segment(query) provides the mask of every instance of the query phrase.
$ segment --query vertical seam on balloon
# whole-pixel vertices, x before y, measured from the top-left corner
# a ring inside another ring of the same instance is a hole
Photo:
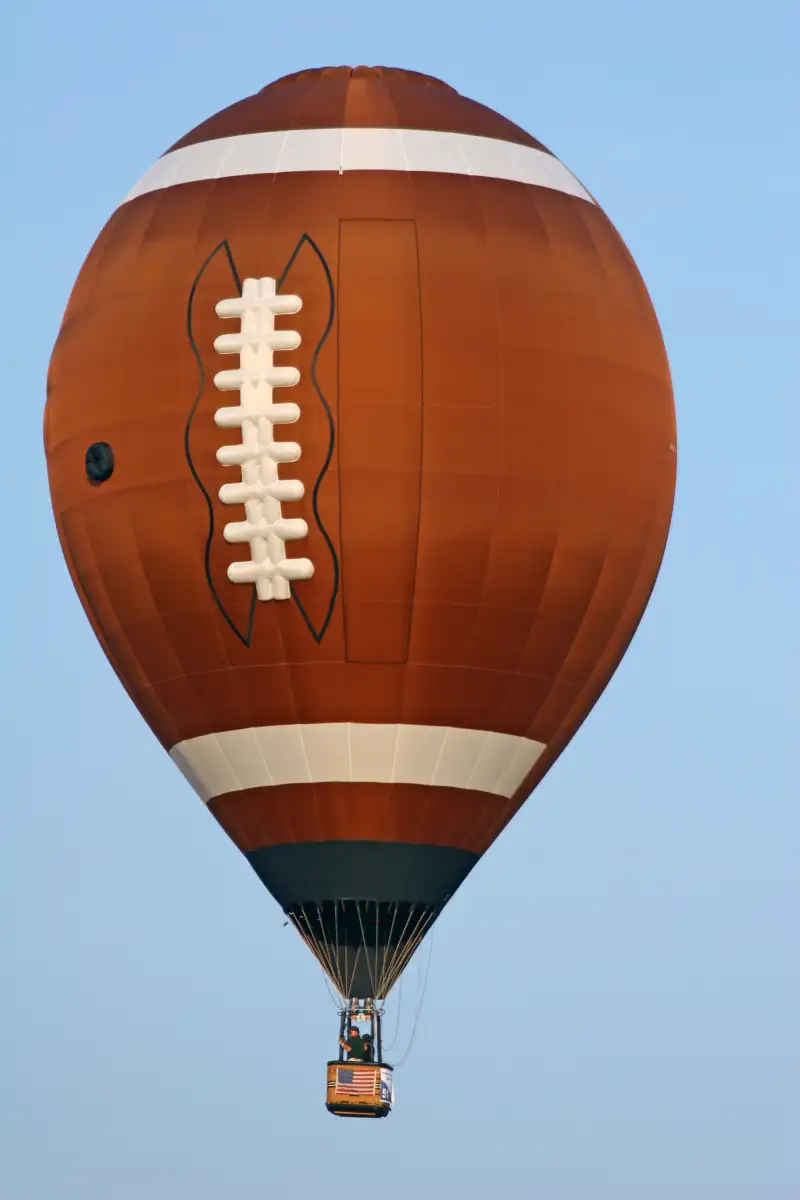
[[[597,571],[590,594],[568,647],[552,677],[552,685],[559,683],[560,673],[564,664],[585,620],[593,600],[608,559],[608,548],[606,547],[601,565]],[[544,702],[542,702],[534,715],[534,719],[543,706]]]
[[[280,164],[286,148],[288,139],[292,131],[293,130],[287,129],[284,134],[276,159],[274,172],[272,172],[273,176],[280,173]]]
[[[602,687],[560,748],[558,735],[552,740],[513,794],[503,806],[497,820],[491,828],[491,844],[528,799],[543,776],[553,766],[592,711],[602,693]],[[646,563],[643,559],[627,598],[623,612],[597,658],[596,666],[563,718],[559,728],[569,728],[571,717],[586,691],[591,689],[592,682],[607,651],[627,619],[627,611],[639,583]],[[643,618],[657,581],[659,567],[666,549],[666,536],[657,562],[653,580],[642,605],[640,615],[617,660],[618,666],[627,651]],[[652,530],[657,517],[654,512],[647,531]],[[533,778],[533,785],[528,783]]]
[[[658,512],[654,510],[648,523],[644,540],[645,550],[634,579],[625,598],[622,614],[606,640],[597,658],[595,666],[564,718],[566,720],[580,699],[580,695],[590,684],[610,646],[626,621],[627,611],[641,582],[641,576],[648,563],[647,543],[658,518]],[[661,562],[666,551],[667,537],[665,537],[663,546],[657,562],[652,584],[648,590],[638,618],[622,650],[617,663],[617,667],[627,651],[643,618],[657,581]],[[599,693],[591,707],[593,708],[600,694]]]
[[[504,402],[504,380],[502,347],[503,341],[500,315],[499,294],[495,273],[493,292],[494,304],[494,320],[499,358],[500,434],[500,464],[495,479],[495,492],[493,516],[484,565],[484,575],[478,599],[478,609],[470,640],[470,653],[476,645],[480,619],[489,572],[492,552],[492,545],[497,527],[497,515],[499,511],[501,474],[503,462],[503,440],[505,409]],[[470,175],[470,189],[480,224],[484,249],[488,265],[494,268],[495,260],[494,249],[491,244],[485,215],[480,198],[481,192],[475,176]],[[510,676],[501,699],[497,701],[492,713],[491,724],[496,724],[498,719],[498,710],[503,707],[511,685]],[[466,162],[467,160],[459,140],[459,147]]]
[[[445,743],[447,739],[448,728],[445,728],[442,732],[441,740],[437,756],[428,782],[429,788],[421,797],[417,808],[415,821],[409,820],[409,829],[412,836],[418,838],[423,836],[428,820],[428,814],[432,800],[429,789],[435,786],[435,775],[442,757]],[[400,739],[400,734],[398,729],[398,744]]]
[[[390,778],[389,782],[393,785],[396,780],[396,768],[398,751],[400,740],[400,722],[397,725],[397,734],[394,743],[390,773]]]
[[[264,764],[265,770],[270,782],[270,786],[274,786],[274,781],[267,757],[255,730],[252,730],[253,737],[259,756]]]
[[[241,140],[241,135],[237,135],[227,140],[227,144],[220,158],[213,180],[215,182],[220,179],[223,166],[237,147]]]
[[[329,439],[327,452],[312,492],[312,510],[316,524],[326,544],[331,557],[333,569],[333,586],[327,612],[318,631],[315,627],[295,589],[292,589],[292,598],[314,640],[319,644],[328,629],[333,613],[340,586],[340,565],[333,542],[321,518],[319,507],[319,495],[322,484],[332,462],[335,446],[335,424],[331,408],[319,384],[317,373],[319,358],[333,326],[336,314],[335,291],[331,272],[328,263],[318,245],[310,235],[304,232],[297,244],[285,268],[276,282],[276,288],[281,287],[304,244],[308,244],[317,257],[323,269],[328,288],[329,306],[328,320],[312,356],[310,371],[311,382],[327,418],[329,429]],[[337,354],[337,393],[338,389],[338,358]]]
[[[408,175],[410,171],[408,156],[404,135],[404,130],[398,127],[398,131],[403,158],[405,165],[405,171]],[[393,102],[392,105],[394,107]]]
[[[546,593],[548,584],[552,571],[560,540],[560,530],[556,530],[556,535],[553,544],[547,570],[535,610],[532,614],[527,636],[524,643],[511,668],[512,674],[521,674],[520,664],[527,650],[533,635],[543,598]],[[543,229],[546,243],[551,246],[550,235],[547,226],[543,222]],[[535,191],[535,185],[526,185],[529,191]]]
[[[85,299],[84,310],[91,308],[94,298],[94,292],[97,286],[100,269],[111,249],[113,242],[111,235],[111,228],[121,211],[119,207],[111,217],[104,231],[106,235],[102,250],[95,264],[88,293]],[[154,197],[150,204],[149,211],[137,242],[137,249],[141,248],[144,243],[150,228],[156,216],[158,204]]]
[[[510,673],[526,675],[521,669],[520,664],[526,653],[534,634],[537,620],[542,607],[542,603],[547,591],[561,539],[561,531],[558,530],[553,543],[547,570],[530,626],[528,635],[513,665],[510,669]]]
[[[229,759],[224,749],[218,733],[216,731],[213,735],[213,746],[216,750],[220,759],[224,765],[229,771],[231,776],[237,783],[241,783],[233,765]]]
[[[408,633],[404,665],[401,675],[401,685],[398,717],[401,722],[405,719],[407,692],[413,673],[409,668],[414,622],[414,607],[416,592],[420,531],[422,518],[424,439],[425,414],[424,403],[425,378],[424,373],[424,325],[422,307],[422,295],[421,262],[417,224],[415,218],[413,222],[417,272],[418,309],[420,332],[420,447],[418,511],[412,591],[410,602]],[[408,154],[404,136],[403,126],[390,82],[385,77],[379,76],[378,83],[395,117],[404,165],[407,185],[414,186],[411,182]],[[403,803],[397,788],[393,785],[390,789],[388,802],[394,827],[399,828]],[[400,738],[400,730],[398,725],[393,764],[394,773]]]
[[[485,246],[490,267],[495,269],[494,288],[494,311],[499,361],[499,387],[500,461],[497,468],[493,516],[478,607],[479,611],[475,629],[472,638],[473,648],[477,641],[477,630],[480,625],[480,615],[484,607],[484,600],[486,588],[490,574],[493,544],[498,530],[498,515],[500,511],[500,494],[504,463],[505,400],[504,343],[502,329],[499,288],[497,282],[496,259],[496,250],[492,245],[484,212],[480,200],[480,190],[473,182],[473,194],[483,230]],[[503,696],[498,702],[492,714],[492,724],[496,724],[498,719],[498,708],[502,709],[510,687],[509,683]]]
[[[139,590],[138,597],[149,597],[153,615],[158,619],[156,623],[178,669],[176,673],[178,678],[186,679],[185,665],[161,616],[160,608],[155,596],[142,554],[137,534],[137,518],[140,514],[140,510],[137,506],[127,516],[126,527],[130,537],[136,560],[141,568],[141,577],[143,585]],[[120,529],[117,525],[117,534]]]
[[[309,783],[314,784],[314,780],[304,738],[303,727],[301,724],[299,730],[301,748],[302,746],[303,756],[308,776]]]
[[[414,546],[414,566],[410,598],[408,634],[404,665],[408,665],[410,655],[418,570],[420,532],[422,520],[424,460],[425,454],[425,384],[424,325],[422,317],[421,265],[417,225],[415,218],[412,222],[414,235],[415,255],[417,270],[417,295],[419,326],[420,366],[420,448],[418,490],[418,512]]]
[[[149,679],[137,655],[116,614],[113,602],[107,588],[91,538],[85,512],[77,508],[73,510],[75,517],[75,521],[81,526],[84,540],[94,564],[99,589],[104,597],[118,637],[123,643],[140,679],[129,684],[121,677],[123,687],[138,708],[138,704],[134,698],[135,695],[143,695],[149,686]],[[106,625],[101,622],[95,611],[94,605],[89,601],[89,593],[74,556],[71,556],[75,575],[81,586],[90,614],[90,624],[96,623],[99,643],[113,666],[111,646],[106,634]]]
[[[569,646],[564,655],[554,677],[554,683],[563,683],[561,677],[565,666],[584,627],[591,611],[599,589],[610,560],[610,547],[606,545],[603,561],[595,579],[591,594],[573,636]]]
[[[341,398],[342,394],[341,383],[341,319],[337,322],[336,339],[336,384],[337,400],[339,407],[338,415],[341,421]],[[347,631],[346,596],[344,586],[345,578],[344,555],[344,549],[342,545],[342,558],[340,566],[340,575],[342,595],[342,627],[344,654],[346,660]],[[337,220],[337,274],[340,302],[342,283],[342,220],[340,216]],[[342,540],[342,513],[343,509],[342,478],[343,473],[341,469],[337,472],[337,485],[340,540]]]
[[[495,274],[493,291],[495,324],[499,357],[500,437],[501,454],[500,469],[496,477],[494,516],[492,523],[492,531],[496,529],[497,523],[496,518],[499,508],[501,474],[503,466],[503,435],[505,424],[504,388],[503,343],[499,295]],[[485,216],[480,200],[480,193],[475,181],[475,177],[471,177],[471,188],[476,210],[479,216],[488,263],[493,268],[495,264],[495,254],[490,240]],[[492,544],[492,535],[490,535],[483,580],[479,600],[479,608],[482,607],[483,595],[487,583]]]
[[[73,513],[72,521],[80,517],[85,525],[82,512],[75,506],[60,513],[54,513],[57,532],[62,550],[69,573],[73,576],[80,599],[103,651],[111,662],[112,657],[109,644],[95,606],[84,579],[84,573],[80,569],[72,549],[72,540],[69,536],[64,518],[65,513]],[[135,655],[131,651],[131,656],[135,664],[138,665]],[[102,580],[98,572],[98,576],[102,587]],[[114,611],[109,601],[109,607]]]
[[[445,747],[448,741],[448,737],[451,732],[453,727],[448,726],[444,728],[441,742],[434,767],[431,773],[430,782],[430,786],[443,786],[436,783],[436,778],[444,753]]]
[[[491,731],[486,731],[485,737],[474,763],[466,780],[466,788],[469,789],[471,781],[480,763],[481,758],[489,745],[491,740],[494,735]]]
[[[219,180],[216,179],[210,182],[208,199],[203,208],[201,219],[196,232],[192,248],[193,252],[197,254],[204,224],[213,200],[216,194]],[[233,666],[228,644],[224,635],[224,631],[214,622],[214,630],[220,646],[222,655],[229,669]],[[241,287],[239,275],[229,245],[226,251],[228,264],[234,284],[240,291]],[[184,440],[189,439],[195,413],[190,412],[187,422],[187,428]],[[210,544],[208,550],[208,560],[203,562],[206,567],[206,577],[208,582],[211,576],[210,567]],[[249,624],[252,624],[254,613],[251,601],[249,616]],[[191,305],[193,315],[193,299],[190,295],[190,305],[187,305],[187,323],[189,319],[189,309]],[[217,599],[212,588],[212,597],[217,604]],[[202,384],[203,393],[205,389],[205,380],[203,377]],[[211,260],[209,258],[204,265],[204,269]],[[210,257],[219,250],[219,245]],[[200,275],[197,280],[197,286],[199,286]],[[202,375],[202,363],[199,363]],[[207,497],[207,504],[211,499]],[[190,463],[190,468],[194,464]]]
[[[482,845],[485,838],[485,827],[489,823],[491,814],[506,801],[506,797],[496,792],[476,791],[466,793],[473,805],[470,821],[464,825],[460,838],[460,844],[478,853],[483,853],[475,848]]]
[[[223,758],[230,770],[233,777],[236,781],[240,790],[242,787],[242,781],[234,761],[226,752],[223,746],[220,742],[218,738],[216,738],[217,745],[218,745]]]
[[[456,146],[460,156],[465,166],[465,175],[470,181],[471,187],[474,183],[474,177],[469,160],[465,152],[463,144],[463,135],[456,133]]]

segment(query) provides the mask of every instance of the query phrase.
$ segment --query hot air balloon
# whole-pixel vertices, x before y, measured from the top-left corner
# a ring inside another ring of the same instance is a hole
[[[328,1065],[327,1107],[342,1114],[385,1116],[393,1100],[391,1073],[379,1046],[381,1005],[445,905],[546,773],[591,710],[626,651],[654,586],[669,530],[676,470],[675,420],[668,364],[656,316],[634,261],[598,204],[564,164],[519,126],[428,75],[398,69],[333,67],[291,74],[205,121],[164,154],[122,201],[93,245],[72,291],[50,364],[44,436],[55,519],[69,571],[93,629],[130,698],[209,810],[281,906],[341,997],[340,1053]],[[366,1021],[376,1038],[371,1055],[360,1038]]]

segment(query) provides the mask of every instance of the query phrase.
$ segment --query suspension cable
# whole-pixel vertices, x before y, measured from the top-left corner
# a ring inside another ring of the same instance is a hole
[[[391,989],[390,979],[393,972],[394,964],[406,933],[409,924],[412,919],[416,905],[412,903],[409,908],[405,923],[397,941],[393,954],[389,945],[382,966],[381,977],[378,982],[378,990],[382,996],[386,997]]]
[[[343,1002],[342,999],[341,994],[336,994],[333,989],[326,973],[323,972],[323,979],[330,998],[337,1011],[341,1011]]]
[[[434,920],[434,910],[424,910],[421,915],[405,946],[393,959],[392,969],[385,981],[385,995],[390,990],[405,969],[414,954],[424,939],[426,933]]]
[[[385,1051],[390,1051],[396,1043],[400,1025],[400,1021],[402,1009],[403,991],[404,976],[401,976],[399,983],[398,1001],[397,1008],[395,1026],[392,1037],[388,1045],[384,1047]]]
[[[376,979],[369,961],[369,952],[364,925],[361,915],[358,901],[356,901],[356,910],[358,918],[364,950],[365,960],[372,990],[374,995],[377,995]]]
[[[398,1062],[394,1063],[394,1069],[404,1064],[411,1053],[414,1043],[418,1024],[423,1004],[429,976],[433,949],[435,926],[430,932],[429,952],[425,972],[409,1043],[405,1052]]]

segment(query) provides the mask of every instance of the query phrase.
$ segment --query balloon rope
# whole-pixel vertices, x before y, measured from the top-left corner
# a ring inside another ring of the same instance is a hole
[[[323,914],[321,906],[317,903],[317,914],[320,926],[321,944],[324,948],[326,962],[329,964],[329,971],[331,979],[335,983],[337,982],[339,973],[339,964],[337,959],[332,959],[324,922]]]
[[[399,948],[402,944],[409,924],[411,920],[416,906],[412,903],[409,908],[405,923],[398,939],[397,945],[394,954],[389,961],[384,963],[384,970],[379,981],[379,989],[381,996],[385,998],[388,994],[391,988],[390,978],[394,975],[394,965],[399,953]]]
[[[315,944],[312,939],[303,929],[300,923],[294,915],[290,913],[290,918],[296,930],[299,934],[313,956],[319,962],[323,969],[326,984],[328,979],[328,971],[318,953]]]
[[[358,959],[361,952],[361,948],[357,946],[355,953],[352,970],[348,977],[345,969],[345,974],[347,986],[342,992],[349,997],[352,991],[352,985],[355,978],[358,965]],[[347,952],[349,943],[349,939],[345,944],[345,959],[347,965]],[[355,907],[358,916],[358,901],[354,901]]]
[[[427,931],[427,927],[431,924],[434,918],[433,910],[423,911],[408,942],[393,964],[392,969],[386,988],[387,992],[397,979],[421,943]]]
[[[424,979],[422,985],[409,1044],[405,1052],[399,1061],[394,1064],[394,1069],[404,1064],[411,1053],[413,1047],[419,1020],[426,992],[432,958],[435,929],[432,929],[429,947],[429,952]]]
[[[332,1002],[337,1011],[341,1012],[344,1003],[344,999],[341,995],[341,993],[335,993],[331,986],[327,973],[323,973],[323,979],[329,995]]]
[[[358,917],[367,968],[373,993],[373,997],[377,998],[376,980],[369,962],[369,951],[363,921],[361,916],[359,902],[356,900],[356,910]]]
[[[319,948],[318,957],[321,964],[328,973],[333,981],[336,981],[337,964],[332,963],[328,948],[325,942],[325,932],[321,909],[317,904],[317,914],[320,925],[321,940],[318,942],[312,931],[315,943]],[[313,923],[306,917],[309,926],[313,931]],[[305,906],[301,906],[305,917]]]
[[[387,964],[391,963],[392,959],[392,940],[398,909],[396,903],[393,907],[391,923],[381,966],[378,988],[381,996],[385,998],[386,994],[384,988],[386,976],[388,968]]]
[[[294,923],[323,969],[338,988],[340,982],[337,978],[337,973],[329,959],[315,937],[312,924],[305,910],[305,906],[301,904],[300,908],[302,915],[302,924],[293,916]],[[339,987],[340,991],[344,989]]]
[[[390,1051],[396,1043],[400,1024],[400,1020],[402,1009],[404,976],[401,976],[399,983],[399,990],[395,1026],[390,1042],[384,1048],[385,1051]]]
[[[375,935],[375,973],[380,983],[381,967],[381,960],[379,950],[380,916],[380,909],[379,902],[375,900],[375,920],[376,924]],[[376,993],[374,998],[377,1002],[377,986],[374,985]]]

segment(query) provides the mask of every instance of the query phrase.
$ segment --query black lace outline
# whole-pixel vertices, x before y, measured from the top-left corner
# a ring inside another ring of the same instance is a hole
[[[303,246],[307,244],[317,256],[325,274],[329,297],[328,320],[312,356],[310,375],[312,384],[325,412],[329,427],[329,440],[327,453],[315,483],[312,496],[312,509],[314,518],[331,555],[334,579],[329,606],[320,628],[315,627],[294,587],[290,594],[313,638],[320,643],[330,623],[339,589],[340,571],[337,553],[319,513],[319,491],[333,457],[335,442],[335,429],[332,411],[317,379],[317,367],[320,354],[332,328],[335,317],[335,293],[332,276],[325,257],[310,235],[303,233],[276,282],[277,289],[281,287]],[[191,286],[187,306],[187,335],[197,366],[199,377],[198,388],[187,418],[184,434],[184,450],[191,473],[206,502],[209,516],[209,529],[204,552],[205,575],[213,598],[221,614],[236,637],[248,648],[251,644],[257,603],[257,590],[253,587],[246,632],[242,632],[230,616],[216,590],[211,573],[210,560],[215,527],[213,502],[198,473],[192,458],[190,443],[191,426],[206,387],[206,377],[200,353],[193,334],[193,307],[198,286],[207,268],[218,253],[224,251],[237,290],[241,292],[242,284],[229,243],[226,237],[211,251],[202,264]]]

